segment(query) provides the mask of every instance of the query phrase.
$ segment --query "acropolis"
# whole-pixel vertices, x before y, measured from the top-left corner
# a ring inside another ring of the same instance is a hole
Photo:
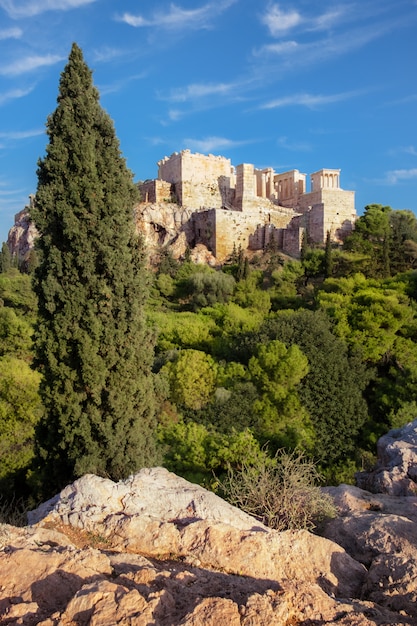
[[[202,242],[220,260],[225,259],[236,245],[251,250],[263,250],[273,241],[277,249],[294,256],[299,254],[304,232],[311,244],[320,244],[325,241],[328,231],[333,242],[340,242],[352,231],[356,217],[354,191],[343,190],[340,186],[340,169],[322,169],[310,175],[310,189],[307,191],[307,176],[296,169],[281,173],[275,172],[273,168],[257,169],[251,164],[232,165],[230,159],[220,156],[196,154],[185,150],[158,161],[158,178],[139,184],[143,204],[151,204],[171,201],[189,213],[187,230],[190,247]]]

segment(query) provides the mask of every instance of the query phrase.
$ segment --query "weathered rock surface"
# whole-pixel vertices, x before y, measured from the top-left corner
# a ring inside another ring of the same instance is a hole
[[[336,623],[345,626],[417,625],[417,497],[372,493],[356,487],[344,485],[326,490],[334,497],[340,516],[325,525],[323,538],[304,531],[272,531],[211,493],[160,468],[144,470],[124,481],[117,483],[91,475],[81,478],[31,514],[29,528],[0,527],[0,624],[67,626],[125,624],[143,626],[313,626]],[[406,439],[413,430],[409,425],[402,432]],[[411,454],[407,462],[410,468],[416,459]],[[396,434],[395,441],[401,441],[401,434]]]
[[[38,233],[34,225],[31,221],[29,215],[29,206],[26,206],[23,210],[16,214],[14,224],[10,230],[9,229],[7,244],[12,255],[16,256],[20,259],[25,259],[34,246],[35,241],[38,236]],[[30,203],[33,203],[33,195],[30,198]]]
[[[379,439],[377,446],[378,465],[372,472],[365,472],[357,474],[357,485],[362,488],[375,493],[385,493],[396,496],[417,496],[417,420],[414,421],[401,428],[391,430],[385,435]]]
[[[40,528],[19,529],[3,525],[0,529],[2,550],[0,554],[1,578],[0,623],[51,626],[79,626],[83,625],[106,626],[121,624],[140,626],[259,626],[336,623],[343,625],[406,624],[391,612],[366,602],[337,599],[328,594],[316,583],[307,583],[300,580],[280,580],[237,575],[188,564],[179,559],[162,561],[148,558],[138,554],[124,553],[106,548],[79,547],[83,541],[93,541],[93,536],[72,533],[73,541],[55,530]]]
[[[49,524],[64,524],[90,532],[99,532],[114,548],[161,558],[174,555],[195,564],[257,578],[269,578],[273,580],[292,579],[321,584],[325,590],[339,596],[351,597],[359,593],[367,571],[338,545],[304,531],[272,532],[250,516],[229,505],[216,495],[186,481],[162,468],[143,469],[130,479],[117,483],[91,475],[85,476],[66,488],[57,496],[34,511],[29,518],[30,523]]]

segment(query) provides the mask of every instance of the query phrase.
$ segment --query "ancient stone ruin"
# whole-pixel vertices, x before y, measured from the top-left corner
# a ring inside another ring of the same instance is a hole
[[[158,178],[140,183],[143,207],[139,213],[146,213],[146,206],[171,202],[187,213],[186,223],[187,239],[190,247],[203,243],[221,261],[231,254],[234,246],[252,250],[263,250],[272,245],[277,249],[294,256],[299,254],[304,232],[311,243],[323,243],[329,231],[332,241],[339,242],[352,231],[356,216],[353,191],[346,191],[340,188],[340,170],[324,169],[311,174],[310,192],[306,190],[306,175],[294,170],[278,174],[271,168],[257,169],[251,164],[232,165],[230,159],[220,156],[193,154],[188,149],[158,161]],[[155,229],[164,232],[164,226],[155,222]]]
[[[135,208],[136,230],[143,235],[151,256],[168,246],[176,258],[183,256],[187,248],[198,251],[198,258],[209,256],[211,265],[222,264],[235,249],[259,251],[279,250],[291,256],[299,256],[303,235],[313,244],[323,244],[329,231],[333,242],[340,242],[352,231],[356,218],[354,192],[340,189],[340,170],[323,169],[310,175],[310,191],[307,191],[307,175],[295,170],[277,174],[272,168],[257,169],[251,164],[232,165],[230,160],[222,156],[195,154],[185,150],[158,161],[158,178],[140,183],[141,201]],[[9,230],[8,243],[11,254],[23,260],[32,248],[37,234],[34,226],[29,219],[29,206],[15,216],[15,225]]]

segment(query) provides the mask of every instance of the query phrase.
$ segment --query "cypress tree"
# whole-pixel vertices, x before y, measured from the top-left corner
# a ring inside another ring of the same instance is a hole
[[[143,247],[134,232],[133,207],[137,197],[137,190],[121,153],[112,120],[100,106],[98,93],[79,47],[73,44],[66,67],[61,75],[57,108],[47,119],[48,143],[45,156],[38,163],[38,187],[31,216],[40,234],[38,241],[39,263],[35,271],[34,286],[39,305],[39,317],[35,332],[36,365],[43,374],[41,393],[45,411],[36,435],[38,472],[42,484],[42,496],[51,493],[81,475],[89,472],[118,480],[155,461],[154,428],[154,392],[151,370],[154,341],[146,326],[144,311],[147,287]]]
[[[12,261],[10,252],[8,246],[6,242],[3,242],[1,247],[0,256],[0,273],[4,273],[8,271],[11,267],[12,265]]]
[[[331,277],[333,272],[333,260],[332,251],[331,238],[330,231],[327,231],[326,238],[325,246],[324,265],[324,274],[326,278]]]

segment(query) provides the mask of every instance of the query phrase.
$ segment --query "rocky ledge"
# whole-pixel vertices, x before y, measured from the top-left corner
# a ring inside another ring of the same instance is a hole
[[[385,438],[388,446],[393,440],[407,452],[394,457],[401,460],[401,472],[393,471],[392,458],[381,444],[378,448],[380,461],[374,486],[388,485],[389,493],[378,493],[346,485],[327,489],[335,500],[340,515],[328,523],[319,537],[306,531],[273,531],[199,486],[192,484],[162,468],[143,469],[138,474],[118,483],[91,475],[84,476],[30,514],[27,528],[0,525],[0,624],[81,626],[86,625],[189,626],[311,626],[337,623],[341,625],[417,625],[417,497],[413,495],[391,495],[394,475],[412,491],[417,452],[411,453],[417,432],[417,420]],[[389,480],[381,481],[381,474],[388,471]],[[392,464],[384,469],[383,462]]]

